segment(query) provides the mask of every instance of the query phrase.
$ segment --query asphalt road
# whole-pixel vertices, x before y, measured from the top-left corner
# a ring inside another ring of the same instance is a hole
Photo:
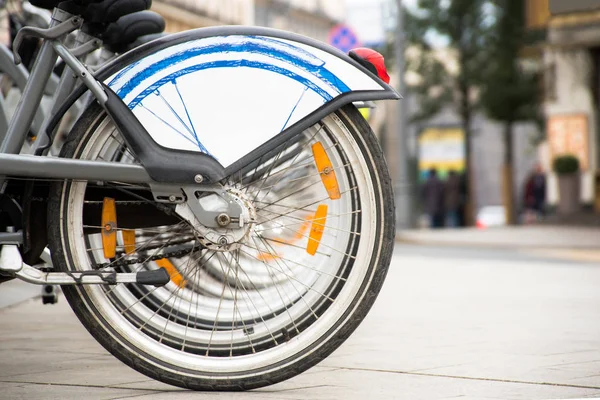
[[[26,299],[40,290],[12,282],[0,286],[0,367],[0,399],[63,399],[67,398],[108,399],[136,398],[145,399],[451,399],[567,399],[600,397],[600,264],[577,257],[570,259],[567,251],[558,256],[553,251],[398,245],[384,288],[373,309],[353,336],[337,351],[318,366],[295,378],[271,387],[244,393],[193,393],[152,381],[125,366],[102,349],[77,321],[63,298],[55,306],[43,306],[40,300],[21,300],[15,304],[15,290]]]

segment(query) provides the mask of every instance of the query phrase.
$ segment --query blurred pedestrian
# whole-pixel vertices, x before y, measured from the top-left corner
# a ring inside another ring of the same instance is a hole
[[[428,178],[424,184],[422,190],[422,199],[424,206],[424,211],[428,214],[430,221],[430,226],[433,228],[440,228],[444,226],[444,183],[438,178],[436,169],[432,167],[429,171]]]
[[[461,209],[463,198],[461,184],[462,186],[461,180],[456,171],[450,169],[445,185],[444,195],[445,199],[446,225],[450,227],[458,227],[460,223],[459,213]]]
[[[458,227],[465,227],[467,218],[466,217],[466,206],[468,194],[467,193],[467,176],[466,172],[462,172],[459,176],[459,183],[460,203],[458,209]]]
[[[546,187],[546,178],[541,165],[537,164],[533,172],[531,173],[526,181],[524,193],[525,223],[530,223],[541,218],[545,215]]]

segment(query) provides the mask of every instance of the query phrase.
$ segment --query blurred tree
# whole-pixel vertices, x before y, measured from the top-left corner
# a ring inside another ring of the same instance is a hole
[[[478,105],[478,92],[484,77],[484,71],[490,66],[488,42],[494,21],[493,8],[489,0],[419,0],[415,10],[406,9],[406,32],[408,44],[408,51],[415,54],[407,54],[407,70],[412,71],[420,76],[418,83],[410,86],[409,91],[416,96],[420,111],[410,117],[414,121],[429,119],[448,105],[454,106],[461,119],[461,124],[465,135],[466,189],[468,194],[467,205],[467,222],[472,223],[475,200],[471,164],[471,154],[472,118]],[[432,45],[432,41],[443,43],[446,47],[451,60],[445,63],[440,60],[440,50]],[[448,68],[454,60],[457,68]]]
[[[519,59],[520,52],[528,42],[527,33],[525,26],[525,8],[522,0],[495,0],[495,5],[497,18],[490,36],[489,45],[490,62],[485,74],[485,83],[482,87],[481,104],[487,115],[493,119],[504,123],[503,138],[505,151],[502,171],[503,179],[503,194],[507,220],[511,224],[515,222],[513,170],[513,127],[516,122],[525,121],[532,121],[541,122],[539,103],[539,81],[537,73],[525,70]]]

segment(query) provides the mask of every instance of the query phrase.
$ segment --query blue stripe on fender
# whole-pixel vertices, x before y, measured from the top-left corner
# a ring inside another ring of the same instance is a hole
[[[144,80],[161,71],[176,64],[183,62],[193,57],[218,53],[247,53],[263,55],[292,65],[311,74],[339,93],[344,93],[351,90],[348,86],[324,66],[324,61],[302,49],[297,49],[305,58],[290,52],[270,46],[276,44],[289,48],[294,48],[290,44],[277,41],[273,39],[265,40],[253,37],[246,37],[251,40],[235,43],[222,43],[193,48],[176,53],[157,62],[136,74],[116,92],[121,98],[125,98],[132,91]],[[123,75],[119,73],[109,82],[110,87]],[[310,61],[306,59],[312,57]]]
[[[146,97],[165,84],[172,81],[177,78],[196,71],[215,68],[238,67],[244,67],[268,70],[278,74],[286,76],[297,81],[306,87],[311,89],[322,97],[326,101],[332,100],[332,96],[310,80],[289,70],[276,66],[256,61],[242,60],[223,60],[208,62],[191,66],[173,73],[159,80],[148,87],[134,98],[128,105],[131,110],[136,106]]]

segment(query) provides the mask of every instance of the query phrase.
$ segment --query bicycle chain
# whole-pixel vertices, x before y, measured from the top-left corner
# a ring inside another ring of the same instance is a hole
[[[117,254],[117,259],[111,262],[96,264],[95,269],[102,269],[110,267],[122,267],[137,264],[146,263],[150,261],[155,261],[166,258],[178,258],[189,254],[195,251],[195,249],[204,249],[204,246],[199,245],[188,249],[184,249],[148,256],[142,256],[135,258],[124,258],[125,253],[121,252]],[[121,201],[116,201],[117,204],[126,205],[140,205],[147,204],[148,202],[137,200],[125,200]],[[144,246],[143,250],[148,251],[164,247],[163,243],[155,245]],[[194,239],[181,239],[168,244],[171,245],[175,245],[189,242]],[[30,201],[43,202],[47,201],[47,199],[40,197],[33,197]],[[86,204],[103,204],[103,201],[85,201]]]
[[[178,258],[193,253],[196,249],[200,250],[205,248],[202,246],[193,246],[187,249],[182,249],[150,256],[142,256],[135,258],[122,258],[126,254],[122,252],[117,254],[117,259],[111,262],[96,264],[96,269],[101,269],[109,267],[124,266],[146,263],[151,261],[155,261],[166,258]],[[143,250],[150,250],[162,247],[162,245],[151,246],[153,247],[148,246]],[[187,240],[183,241],[175,242],[171,244],[186,243],[191,240]]]
[[[166,258],[177,258],[192,253],[194,249],[185,249],[176,251],[149,256],[135,258],[131,258],[125,259],[124,258],[118,259],[112,262],[96,264],[96,269],[101,269],[109,267],[124,266],[146,263],[151,261],[155,261]]]

